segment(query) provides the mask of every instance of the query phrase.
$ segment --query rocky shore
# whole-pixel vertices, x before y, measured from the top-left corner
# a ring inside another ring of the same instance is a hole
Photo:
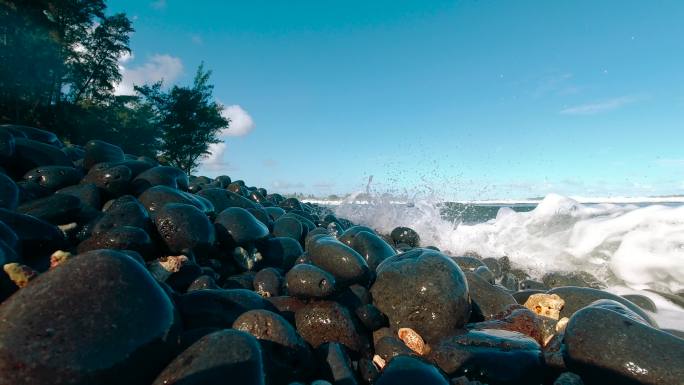
[[[403,226],[386,235],[336,216],[326,208],[271,193],[226,176],[211,178],[187,175],[179,169],[158,164],[155,160],[128,154],[112,144],[94,140],[82,146],[65,146],[53,133],[25,126],[1,125],[0,130],[0,312],[0,384],[316,384],[684,384],[684,340],[681,332],[660,329],[648,312],[656,310],[649,298],[636,295],[622,297],[606,292],[591,275],[548,272],[541,281],[532,280],[505,257],[455,256],[421,243],[418,233]]]

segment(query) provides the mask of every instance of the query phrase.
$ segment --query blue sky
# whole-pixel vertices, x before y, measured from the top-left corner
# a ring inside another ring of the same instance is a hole
[[[216,96],[234,120],[233,128],[221,136],[227,140],[199,171],[209,176],[227,174],[273,191],[336,194],[362,190],[371,174],[375,190],[409,194],[434,190],[444,197],[462,199],[519,198],[543,195],[550,192],[583,196],[684,194],[684,2],[678,0],[653,2],[621,0],[529,1],[464,0],[460,1],[241,1],[110,1],[110,11],[124,11],[134,20],[133,57],[123,59],[124,83],[119,87],[122,93],[133,84],[166,78],[167,82],[188,83],[201,60],[212,70]]]

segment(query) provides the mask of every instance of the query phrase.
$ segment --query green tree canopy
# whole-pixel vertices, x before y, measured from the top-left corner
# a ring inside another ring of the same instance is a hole
[[[202,63],[197,70],[192,87],[173,86],[169,91],[162,91],[162,81],[150,86],[136,87],[136,90],[158,115],[158,126],[161,133],[160,157],[171,165],[190,173],[196,169],[202,157],[209,155],[209,145],[220,142],[218,134],[221,130],[228,127],[230,120],[220,114],[224,107],[213,99],[213,85],[209,84],[211,71],[205,70]]]

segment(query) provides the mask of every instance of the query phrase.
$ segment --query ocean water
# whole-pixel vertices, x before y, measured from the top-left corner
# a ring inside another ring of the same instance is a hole
[[[525,270],[534,278],[539,279],[544,273],[554,271],[584,271],[592,274],[605,283],[609,291],[619,294],[641,294],[653,299],[659,311],[653,315],[661,327],[684,330],[684,310],[654,291],[670,294],[684,293],[684,202],[640,202],[636,199],[629,203],[583,203],[565,196],[550,194],[538,202],[476,203],[446,203],[433,199],[393,200],[384,196],[361,202],[351,200],[338,202],[333,208],[337,215],[386,233],[398,226],[408,226],[418,231],[423,246],[433,245],[453,255],[475,252],[483,257],[509,257],[514,266]]]

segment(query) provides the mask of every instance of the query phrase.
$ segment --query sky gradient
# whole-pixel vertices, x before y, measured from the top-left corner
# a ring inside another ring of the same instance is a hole
[[[127,12],[136,30],[131,39],[133,57],[123,58],[124,81],[117,89],[122,93],[130,92],[132,85],[164,79],[169,83],[188,84],[201,60],[212,70],[216,98],[226,106],[234,126],[222,135],[225,141],[198,172],[210,176],[225,174],[272,191],[313,193],[322,196],[363,190],[372,174],[374,190],[409,194],[433,191],[448,199],[527,198],[554,192],[569,195],[600,196],[636,196],[684,194],[684,2],[676,0],[651,2],[622,0],[530,1],[465,0],[461,1],[185,1],[181,0],[143,1],[109,1],[110,12]]]

